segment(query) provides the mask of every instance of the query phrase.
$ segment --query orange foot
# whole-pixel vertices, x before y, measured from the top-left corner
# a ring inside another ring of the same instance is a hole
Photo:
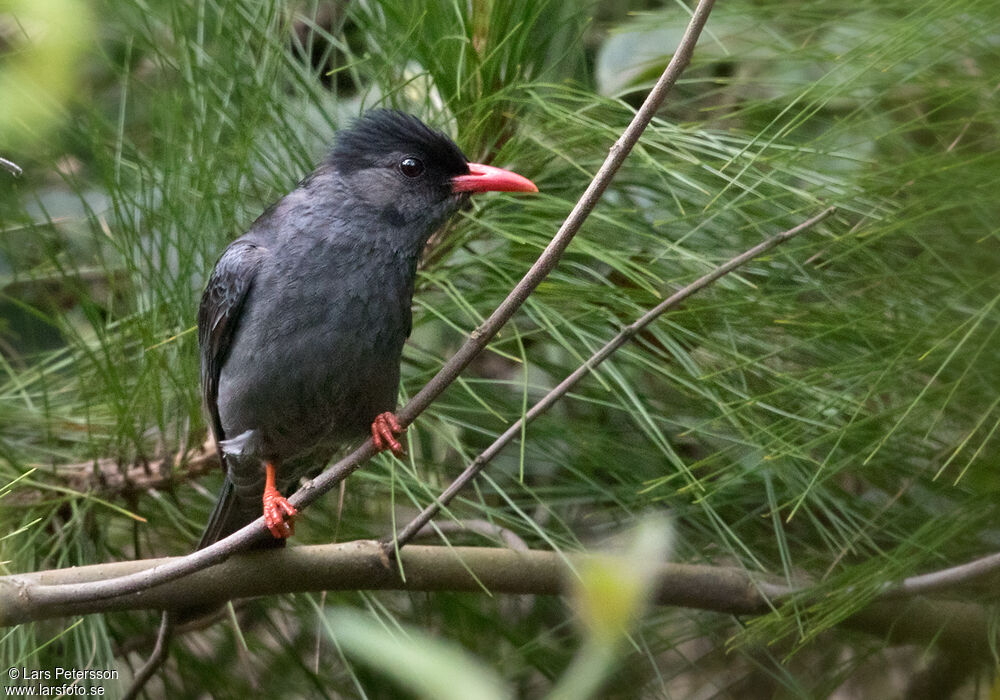
[[[294,534],[294,518],[298,512],[295,508],[277,489],[275,485],[275,477],[276,467],[271,463],[266,463],[265,467],[266,473],[266,479],[263,497],[263,512],[268,529],[276,539],[285,539]]]
[[[393,413],[385,412],[376,417],[372,424],[371,429],[374,444],[377,451],[390,450],[398,457],[405,454],[401,444],[394,435],[401,434],[405,431]]]

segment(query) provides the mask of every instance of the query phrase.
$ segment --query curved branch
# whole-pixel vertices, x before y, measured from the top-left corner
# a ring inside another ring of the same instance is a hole
[[[556,265],[567,247],[593,209],[692,56],[694,48],[714,4],[714,0],[699,0],[685,33],[672,59],[625,131],[612,147],[607,158],[550,243],[521,280],[485,322],[472,332],[467,340],[439,371],[396,415],[403,426],[407,426],[439,396],[480,352]],[[76,603],[126,595],[184,576],[221,562],[261,538],[269,536],[262,516],[228,537],[189,555],[116,579],[77,584],[67,591],[52,585],[35,587],[31,595],[38,601],[54,601],[70,596]],[[289,500],[299,510],[306,508],[375,455],[373,443],[368,440],[353,452],[301,487]]]
[[[169,652],[169,643],[175,623],[171,612],[165,612],[162,616],[153,651],[150,656],[135,674],[127,691],[123,696],[121,700],[134,700],[142,690],[145,685],[166,659]]]
[[[16,177],[20,176],[23,172],[22,168],[14,162],[0,156],[0,168],[3,168]]]

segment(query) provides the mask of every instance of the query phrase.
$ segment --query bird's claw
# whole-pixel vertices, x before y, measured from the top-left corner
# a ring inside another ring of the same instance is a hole
[[[275,539],[286,539],[294,534],[294,521],[297,511],[293,505],[275,489],[266,489],[263,498],[263,511],[266,525]]]
[[[371,429],[374,445],[377,451],[389,450],[399,458],[405,454],[402,444],[397,440],[395,436],[405,431],[394,414],[390,412],[384,412],[376,417],[372,424]]]

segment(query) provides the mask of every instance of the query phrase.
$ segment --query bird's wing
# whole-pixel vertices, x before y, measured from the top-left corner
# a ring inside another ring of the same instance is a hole
[[[203,293],[198,314],[198,332],[201,361],[201,377],[203,397],[211,417],[213,433],[218,445],[225,438],[217,404],[220,374],[236,330],[243,306],[260,268],[266,249],[246,240],[240,239],[231,244],[219,259]],[[219,447],[222,465],[225,470],[225,462]]]

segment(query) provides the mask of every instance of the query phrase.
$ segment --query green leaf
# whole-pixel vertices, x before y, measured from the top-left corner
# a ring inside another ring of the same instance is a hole
[[[371,619],[349,609],[338,609],[326,613],[326,628],[328,633],[349,657],[353,657],[396,681],[399,686],[422,697],[434,700],[500,700],[511,697],[501,680],[494,672],[454,645],[443,642],[413,628],[397,628],[392,632]]]

